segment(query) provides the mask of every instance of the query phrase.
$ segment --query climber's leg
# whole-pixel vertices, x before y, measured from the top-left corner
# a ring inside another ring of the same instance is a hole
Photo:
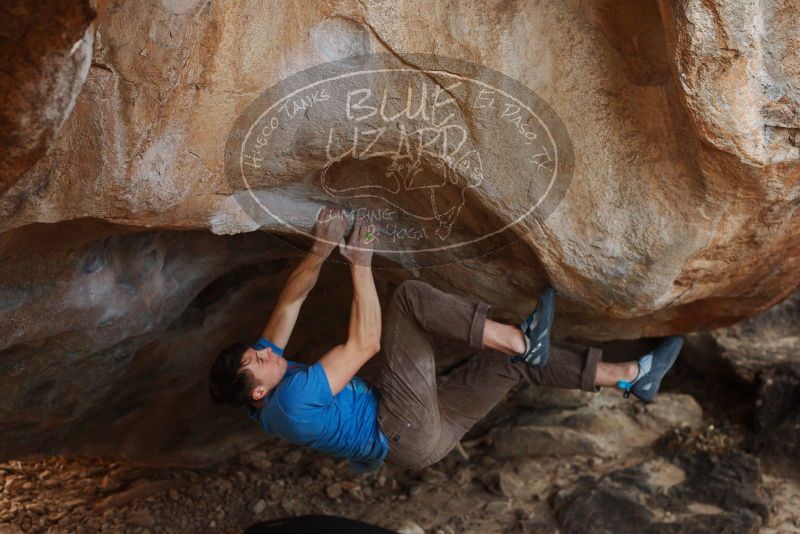
[[[519,354],[526,349],[523,332],[517,326],[505,324],[486,319],[484,331],[483,345],[487,348],[496,350],[513,356]],[[609,363],[598,361],[596,368],[595,386],[617,386],[619,381],[631,381],[635,379],[639,370],[639,365],[637,361],[632,361],[616,363]]]
[[[599,367],[606,373],[613,373],[605,367],[614,365],[601,362],[602,350],[568,343],[551,342],[549,363],[543,368],[533,368],[523,362],[512,362],[509,356],[510,352],[505,353],[498,350],[486,350],[454,370],[440,381],[437,393],[442,423],[439,442],[430,457],[431,463],[439,460],[455,447],[467,431],[501,401],[511,389],[521,381],[542,386],[575,389],[593,392],[600,390],[596,381]],[[623,367],[614,370],[621,372]]]
[[[433,335],[465,341],[474,348],[482,348],[482,336],[488,303],[470,302],[457,296],[443,292],[421,281],[406,281],[395,292],[385,315],[382,365],[380,379],[380,402],[378,418],[381,428],[391,442],[387,462],[408,467],[426,465],[434,447],[440,442],[442,423],[438,406]]]
[[[525,345],[521,328],[496,322],[487,318],[492,306],[482,301],[473,301],[440,291],[421,281],[407,281],[398,288],[387,311],[384,330],[384,359],[380,378],[381,399],[378,419],[382,429],[390,440],[388,462],[409,467],[420,467],[437,461],[453,448],[468,430],[505,396],[509,390],[521,380],[537,385],[598,391],[600,386],[616,385],[619,380],[630,380],[636,376],[637,362],[613,364],[600,361],[602,350],[568,343],[552,342],[550,362],[544,367],[534,368],[522,361],[512,362],[511,357],[524,351]],[[437,387],[433,335],[467,342],[473,348],[486,350],[451,373]]]

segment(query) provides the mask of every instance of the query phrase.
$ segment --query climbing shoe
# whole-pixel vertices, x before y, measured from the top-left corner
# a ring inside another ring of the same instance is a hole
[[[676,336],[671,336],[662,341],[655,349],[638,359],[639,371],[637,377],[631,382],[621,380],[617,382],[617,387],[623,391],[623,397],[628,398],[631,393],[644,402],[650,402],[656,396],[663,378],[675,362],[683,344],[683,338]]]
[[[549,336],[554,314],[555,300],[555,290],[549,286],[540,296],[536,307],[530,315],[519,325],[525,341],[525,349],[522,354],[512,357],[511,362],[525,361],[530,366],[536,368],[545,366],[549,360],[550,340]]]

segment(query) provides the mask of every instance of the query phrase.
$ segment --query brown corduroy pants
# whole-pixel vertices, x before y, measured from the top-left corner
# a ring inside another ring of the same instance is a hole
[[[380,372],[378,421],[391,446],[386,460],[388,464],[418,468],[435,463],[451,451],[471,427],[491,410],[520,381],[544,386],[578,389],[594,392],[600,390],[595,385],[596,368],[602,354],[601,349],[552,341],[549,360],[545,368],[533,369],[523,362],[512,363],[508,354],[482,347],[484,325],[492,305],[481,301],[469,301],[458,296],[441,291],[422,281],[411,280],[405,282],[395,291],[386,314],[383,341],[384,360]],[[484,350],[437,382],[433,339],[436,336],[465,341],[472,347]]]

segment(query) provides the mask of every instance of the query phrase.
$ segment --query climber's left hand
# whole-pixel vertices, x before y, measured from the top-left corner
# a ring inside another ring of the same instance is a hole
[[[339,242],[343,237],[348,224],[343,209],[332,206],[323,206],[318,213],[314,229],[315,242],[313,246],[313,251],[322,255],[327,256],[337,247]]]

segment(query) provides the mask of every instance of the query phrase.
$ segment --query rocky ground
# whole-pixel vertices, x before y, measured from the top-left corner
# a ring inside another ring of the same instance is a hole
[[[622,400],[616,391],[607,390],[595,395],[522,387],[464,440],[463,448],[425,470],[399,470],[386,466],[375,474],[351,474],[345,463],[280,442],[269,442],[228,461],[203,469],[155,469],[99,459],[58,457],[14,461],[0,465],[0,532],[237,532],[259,520],[311,513],[338,514],[409,533],[594,532],[800,532],[800,481],[790,471],[771,469],[771,464],[748,452],[755,432],[749,423],[754,397],[713,380],[700,378],[689,367],[680,367],[667,385],[671,390],[650,406]]]

